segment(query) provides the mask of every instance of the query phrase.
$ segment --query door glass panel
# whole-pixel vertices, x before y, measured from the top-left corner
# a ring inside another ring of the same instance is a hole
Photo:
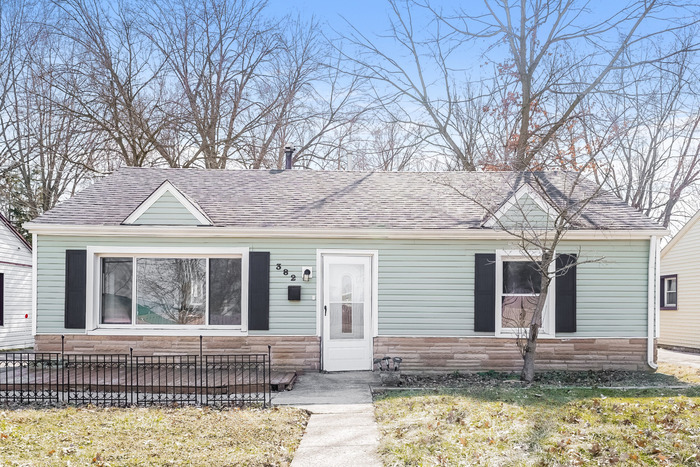
[[[351,303],[347,304],[339,303],[331,303],[329,311],[330,323],[330,339],[364,339],[364,304],[360,303]]]
[[[329,273],[329,339],[364,339],[364,295],[365,273],[363,265],[357,264],[331,264],[328,269]]]

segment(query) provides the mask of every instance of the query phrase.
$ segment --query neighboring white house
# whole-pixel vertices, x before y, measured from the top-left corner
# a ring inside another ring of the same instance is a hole
[[[696,349],[700,350],[700,210],[690,221],[680,230],[663,250],[661,254],[660,313],[660,337],[658,342],[660,346]]]
[[[31,247],[4,216],[0,215],[0,350],[33,347],[31,310],[32,306],[32,251]]]

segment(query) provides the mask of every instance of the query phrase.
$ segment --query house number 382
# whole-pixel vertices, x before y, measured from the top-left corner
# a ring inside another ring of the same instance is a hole
[[[281,270],[282,268],[282,267],[281,263],[277,263],[275,269],[277,270]],[[283,269],[282,272],[285,276],[289,275],[289,270],[287,269]],[[296,281],[296,275],[292,274],[291,277],[291,281]]]

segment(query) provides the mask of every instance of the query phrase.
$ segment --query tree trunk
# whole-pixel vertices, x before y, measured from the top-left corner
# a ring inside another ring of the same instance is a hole
[[[522,353],[524,362],[521,374],[521,380],[531,384],[534,378],[535,364],[537,341],[537,337],[539,329],[539,324],[532,324],[526,339],[526,344]]]

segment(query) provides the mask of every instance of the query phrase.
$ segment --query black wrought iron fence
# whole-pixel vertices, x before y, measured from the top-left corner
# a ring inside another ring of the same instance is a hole
[[[136,356],[132,358],[133,364],[131,370],[132,385],[134,389],[133,394],[132,404],[145,406],[150,405],[196,405],[200,402],[205,403],[198,395],[207,388],[202,376],[202,362],[197,356],[183,355],[180,356]]]
[[[101,406],[128,406],[131,391],[127,375],[130,364],[129,355],[109,354],[66,354],[64,357],[66,402],[77,405],[90,404]]]
[[[9,403],[58,402],[62,391],[62,362],[61,355],[56,353],[5,353],[0,355],[0,402]]]
[[[116,354],[110,355],[92,354],[32,353],[0,353],[0,404],[44,402],[54,403],[63,402],[76,405],[91,404],[100,406],[203,405],[232,405],[269,404],[271,396],[270,383],[270,349],[267,354],[233,355],[195,355],[135,356],[131,354]]]

